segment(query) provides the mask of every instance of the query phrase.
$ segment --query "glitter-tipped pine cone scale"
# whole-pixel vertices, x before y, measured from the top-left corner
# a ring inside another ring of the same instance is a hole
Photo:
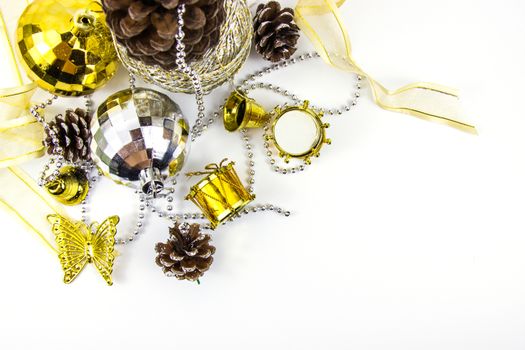
[[[259,4],[254,18],[255,46],[256,51],[266,60],[273,62],[278,62],[290,58],[297,50],[296,45],[300,36],[299,32],[299,28],[294,22],[294,10],[290,8],[282,8],[278,1],[271,1],[266,4]]]

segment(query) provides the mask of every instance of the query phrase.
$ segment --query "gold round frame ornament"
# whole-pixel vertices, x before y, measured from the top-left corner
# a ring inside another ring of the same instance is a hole
[[[279,157],[284,159],[285,163],[289,163],[290,159],[294,158],[303,160],[305,164],[310,165],[312,157],[320,157],[320,152],[324,144],[331,144],[331,140],[326,137],[326,129],[331,126],[327,123],[322,122],[323,112],[319,112],[315,111],[309,107],[309,101],[306,100],[302,105],[292,106],[284,108],[276,107],[272,113],[275,117],[272,123],[271,134],[266,137],[266,141],[271,141],[277,149]],[[276,135],[276,127],[282,117],[283,118],[287,113],[297,111],[302,113],[313,121],[317,132],[316,136],[308,150],[295,153],[284,148],[278,141]]]
[[[225,82],[240,70],[248,57],[252,45],[253,29],[251,14],[245,0],[225,0],[226,18],[221,28],[219,43],[207,52],[202,59],[190,63],[191,68],[195,70],[200,76],[204,93],[208,93]],[[118,56],[128,71],[144,80],[173,92],[194,93],[192,82],[189,77],[176,69],[166,70],[157,65],[148,65],[139,60],[129,56],[125,47],[115,40]]]

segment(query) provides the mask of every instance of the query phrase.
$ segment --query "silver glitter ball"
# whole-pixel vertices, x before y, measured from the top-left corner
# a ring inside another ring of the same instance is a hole
[[[92,158],[105,175],[120,183],[139,189],[145,193],[155,195],[163,189],[165,180],[180,171],[189,152],[189,124],[182,114],[178,105],[166,95],[147,88],[134,88],[120,91],[108,97],[98,108],[91,126],[93,137],[91,145]]]

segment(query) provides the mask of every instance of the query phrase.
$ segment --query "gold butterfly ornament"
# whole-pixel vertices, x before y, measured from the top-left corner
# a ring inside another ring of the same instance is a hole
[[[93,263],[95,267],[109,286],[113,284],[111,276],[116,253],[114,249],[115,237],[117,230],[116,226],[120,220],[118,216],[112,216],[108,218],[100,224],[94,223],[88,226],[83,222],[73,222],[59,215],[48,215],[48,220],[52,226],[52,231],[55,236],[55,240],[58,248],[59,258],[64,274],[64,283],[68,284],[73,281],[88,263]]]

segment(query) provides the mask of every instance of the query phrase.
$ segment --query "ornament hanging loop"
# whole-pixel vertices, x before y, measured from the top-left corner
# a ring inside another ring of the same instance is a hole
[[[157,198],[157,197],[164,188],[162,176],[160,171],[158,168],[151,167],[144,169],[140,172],[139,177],[141,184],[141,188],[144,193],[153,196],[153,198]]]
[[[84,11],[83,11],[76,13],[74,20],[74,24],[76,28],[82,31],[86,32],[90,31],[94,29],[94,24],[96,20],[95,17],[88,12]]]

